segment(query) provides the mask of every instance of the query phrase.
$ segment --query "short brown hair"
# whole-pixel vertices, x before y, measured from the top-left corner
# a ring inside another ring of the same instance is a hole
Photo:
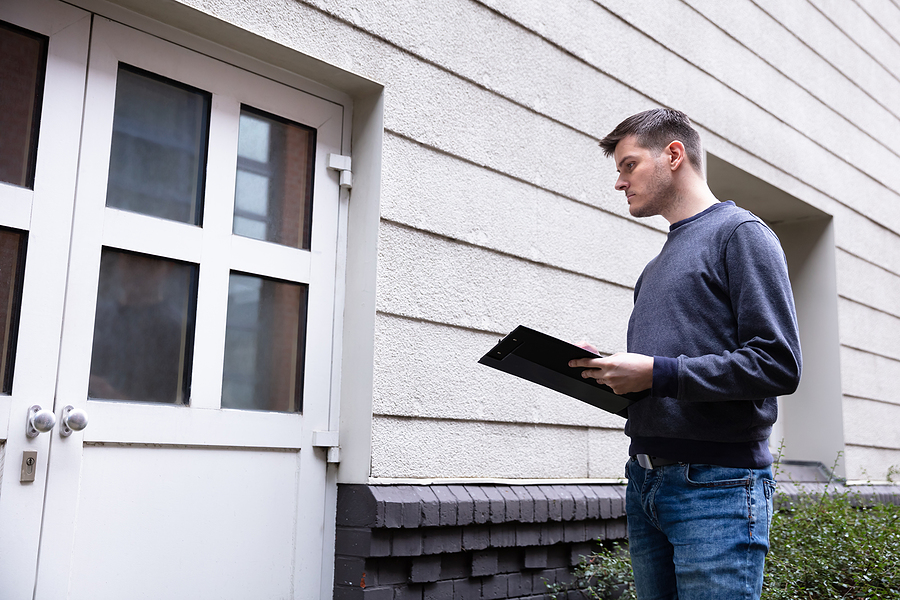
[[[619,141],[630,135],[634,135],[638,144],[642,147],[655,152],[660,152],[673,141],[680,141],[684,145],[688,159],[696,172],[702,174],[702,146],[699,134],[693,127],[689,118],[682,112],[672,109],[658,108],[641,112],[626,118],[611,132],[600,141],[600,145],[607,157],[613,154]]]

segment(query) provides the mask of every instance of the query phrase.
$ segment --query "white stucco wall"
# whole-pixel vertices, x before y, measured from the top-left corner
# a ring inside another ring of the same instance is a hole
[[[340,0],[180,0],[184,4],[301,52],[384,84],[384,137],[376,302],[371,467],[375,478],[619,478],[626,448],[620,420],[476,364],[477,358],[505,333],[521,323],[573,340],[592,339],[604,353],[622,350],[633,281],[664,241],[665,221],[635,222],[613,188],[614,170],[596,142],[626,115],[663,104],[687,111],[716,155],[833,217],[837,267],[841,378],[847,474],[852,478],[883,478],[891,465],[900,465],[900,438],[894,425],[900,415],[900,226],[900,42],[900,7],[892,1],[672,0],[644,3],[627,0]]]

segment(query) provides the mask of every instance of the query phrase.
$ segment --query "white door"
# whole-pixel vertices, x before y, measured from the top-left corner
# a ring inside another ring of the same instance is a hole
[[[33,248],[28,246],[13,394],[3,400],[10,404],[3,489],[37,497],[17,503],[35,514],[8,527],[36,547],[31,569],[0,578],[0,588],[34,590],[34,598],[318,598],[329,583],[321,578],[333,558],[326,532],[328,519],[325,453],[313,448],[313,432],[327,430],[336,417],[330,404],[339,190],[337,175],[325,168],[328,153],[341,153],[343,107],[101,17],[93,16],[83,108],[74,190],[56,220],[69,219],[71,238],[64,244],[68,262],[57,268],[56,321],[42,324],[53,345],[44,371],[20,370]],[[48,388],[46,399],[60,423],[48,433],[25,437],[25,410],[38,402],[19,393],[20,375]],[[37,449],[46,474],[33,484],[8,481],[25,444]],[[0,494],[0,525],[12,518]]]
[[[91,15],[63,4],[36,0],[28,3],[0,1],[0,213],[0,421],[0,598],[31,598],[34,588],[51,434],[26,435],[26,422],[30,407],[37,406],[53,415],[75,184]]]

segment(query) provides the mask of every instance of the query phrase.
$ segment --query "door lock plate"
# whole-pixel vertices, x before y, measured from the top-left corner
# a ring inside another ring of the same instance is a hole
[[[23,454],[21,469],[20,482],[25,483],[34,481],[37,468],[37,451],[24,451]]]

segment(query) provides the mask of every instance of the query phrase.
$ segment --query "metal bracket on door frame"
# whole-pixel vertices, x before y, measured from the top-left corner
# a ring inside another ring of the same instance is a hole
[[[351,157],[332,153],[327,154],[327,168],[331,170],[338,171],[340,175],[339,183],[341,188],[348,190],[352,188]]]
[[[317,448],[322,448],[327,450],[326,461],[328,463],[336,464],[340,462],[339,431],[314,431],[312,445]]]

